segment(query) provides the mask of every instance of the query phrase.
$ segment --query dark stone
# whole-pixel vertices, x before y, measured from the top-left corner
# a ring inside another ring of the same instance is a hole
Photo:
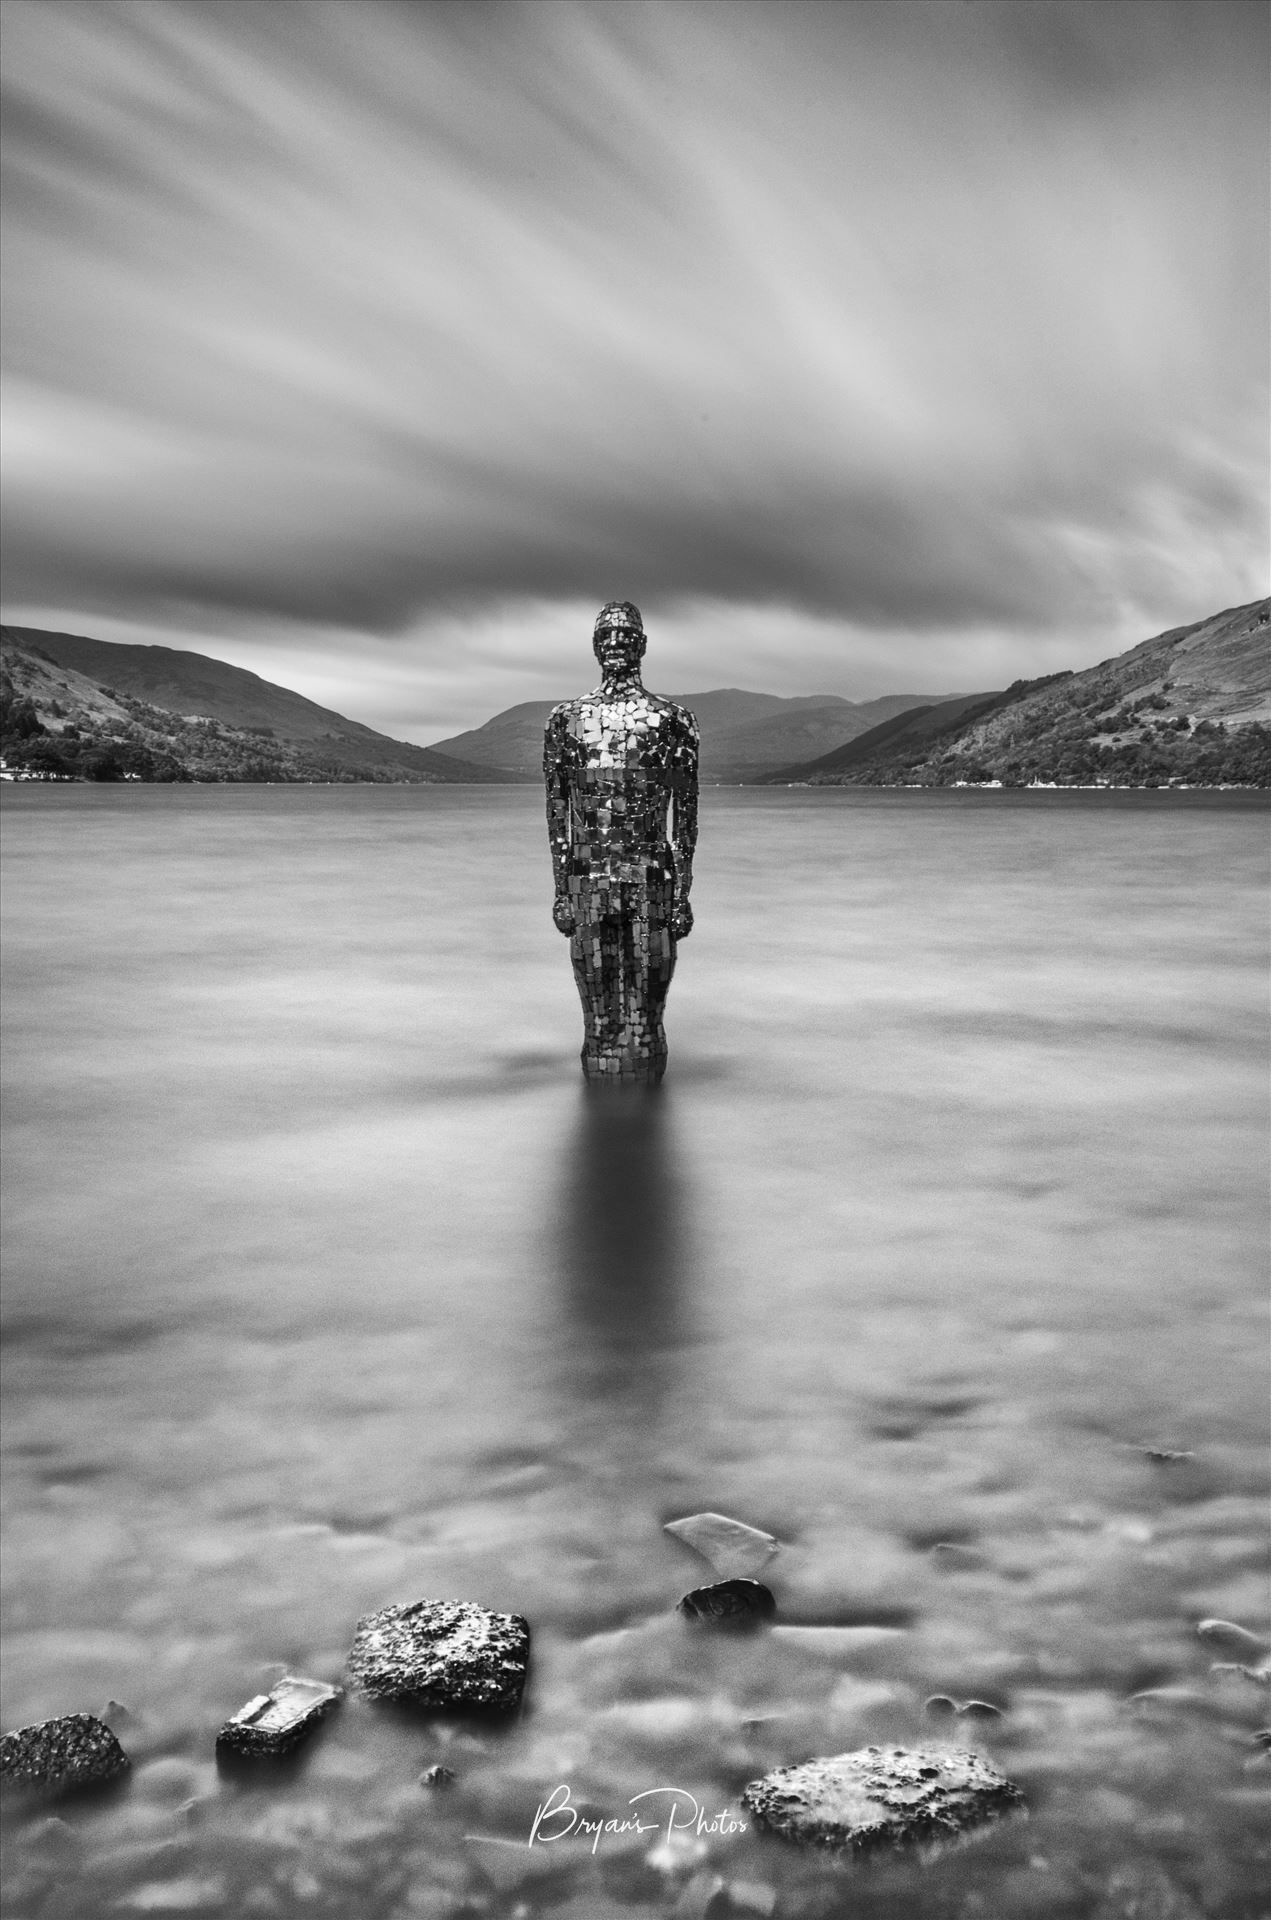
[[[522,1616],[494,1612],[464,1601],[423,1600],[380,1609],[359,1621],[347,1668],[349,1680],[372,1697],[428,1706],[510,1711],[519,1704],[526,1677],[530,1631]]]
[[[437,1788],[449,1786],[454,1782],[456,1777],[453,1771],[441,1764],[434,1764],[423,1771],[419,1777],[419,1785]]]
[[[677,1611],[691,1621],[731,1627],[748,1627],[772,1620],[776,1611],[775,1599],[770,1590],[759,1581],[738,1578],[727,1580],[690,1591],[679,1601]]]
[[[1023,1794],[988,1761],[966,1749],[940,1748],[914,1750],[869,1748],[776,1770],[745,1787],[741,1800],[759,1824],[786,1838],[847,1856],[882,1848],[911,1848],[929,1858],[992,1822],[1023,1807]]]
[[[217,1751],[250,1758],[275,1756],[290,1752],[314,1730],[341,1698],[341,1690],[308,1678],[285,1675],[269,1693],[255,1697],[222,1726],[216,1738]]]
[[[0,1741],[0,1779],[7,1785],[46,1789],[68,1789],[109,1781],[127,1770],[131,1763],[111,1730],[91,1714],[70,1714],[5,1734]]]

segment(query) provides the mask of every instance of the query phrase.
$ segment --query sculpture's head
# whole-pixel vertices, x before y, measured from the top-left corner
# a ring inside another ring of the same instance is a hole
[[[600,610],[594,628],[593,647],[598,661],[605,672],[629,670],[638,664],[646,649],[646,639],[639,609],[631,602],[611,602]]]

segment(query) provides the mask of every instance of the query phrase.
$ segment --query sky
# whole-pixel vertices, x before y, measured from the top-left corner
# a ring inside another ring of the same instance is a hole
[[[645,680],[667,693],[734,685],[780,694],[970,691],[1093,661],[1268,590],[1268,9],[1257,0],[241,0],[4,0],[3,617],[8,622],[195,649],[249,668],[402,739],[438,740],[523,699],[565,697],[594,684],[591,623],[604,600],[635,599],[650,635]]]

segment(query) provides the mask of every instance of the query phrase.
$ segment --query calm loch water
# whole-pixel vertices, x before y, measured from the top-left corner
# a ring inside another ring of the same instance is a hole
[[[1266,1634],[1266,809],[1248,796],[712,791],[705,798],[696,916],[669,1001],[670,1075],[657,1096],[587,1095],[576,1067],[582,1029],[564,941],[552,929],[546,835],[534,790],[69,788],[6,791],[5,1726],[120,1701],[134,1777],[115,1798],[6,1820],[5,1913],[13,1920],[138,1913],[609,1919],[736,1914],[1256,1920],[1271,1908],[1271,1772],[1256,1741],[1271,1695],[1195,1628],[1214,1615]],[[285,1667],[336,1680],[360,1613],[428,1594],[524,1612],[535,1636],[525,1713],[503,1732],[347,1702],[291,1773],[254,1785],[216,1773],[215,1728]],[[739,1789],[771,1766],[869,1743],[972,1744],[1025,1787],[1031,1816],[937,1863],[839,1869],[741,1828]],[[711,1507],[774,1532],[779,1630],[740,1640],[693,1633],[672,1610],[709,1573],[661,1524]],[[527,1845],[536,1809],[561,1789],[592,1817],[622,1818],[634,1795],[675,1788],[641,1804],[659,1831]],[[1001,1718],[934,1721],[922,1704],[934,1693],[995,1703]],[[458,1776],[447,1792],[418,1784],[436,1761]]]

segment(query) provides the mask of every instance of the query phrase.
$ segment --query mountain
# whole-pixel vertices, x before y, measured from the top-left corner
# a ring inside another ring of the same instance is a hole
[[[706,782],[747,780],[815,750],[835,747],[874,727],[878,721],[928,702],[931,695],[891,695],[858,705],[836,695],[781,697],[732,688],[671,696],[695,714],[702,736],[701,775]],[[534,781],[541,775],[544,726],[553,701],[524,702],[496,715],[478,728],[436,743],[433,751],[457,756]]]
[[[832,752],[763,776],[765,780],[817,784],[892,784],[1221,785],[1271,786],[1271,599],[1228,609],[1207,619],[1162,633],[1090,669],[1019,682],[1002,692],[936,704],[885,723]]]
[[[456,756],[520,780],[541,779],[544,729],[554,701],[533,701],[519,704],[498,714],[478,728],[434,744],[430,751]]]
[[[702,731],[702,775],[706,781],[860,784],[1271,785],[1271,600],[1262,600],[1162,633],[1090,669],[1016,682],[1005,690],[953,696],[891,695],[859,704],[829,693],[788,698],[733,688],[674,696],[695,713]],[[2,626],[0,633],[0,750],[9,771],[103,779],[522,783],[540,778],[543,729],[552,701],[521,703],[472,730],[426,748],[399,742],[247,671],[208,657],[165,647],[133,646],[35,629]]]
[[[202,655],[159,646],[132,646],[82,636],[0,626],[0,694],[4,707],[1,739],[6,767],[75,777],[275,781],[506,782],[514,776],[386,736],[254,674]]]
[[[888,765],[899,760],[904,766],[924,757],[932,742],[961,731],[972,716],[982,716],[1013,695],[989,691],[916,706],[891,715],[841,746],[810,761],[770,772],[762,777],[767,784],[815,778],[820,783],[837,783],[839,776],[851,778],[856,770],[871,768],[877,762]]]
[[[835,750],[875,728],[877,724],[929,703],[932,695],[887,695],[866,703],[852,703],[836,696],[815,696],[781,700],[777,708],[747,723],[735,724],[717,732],[709,731],[698,714],[703,733],[702,774],[706,780],[745,782],[799,757]],[[685,704],[693,707],[693,696],[685,696]]]

